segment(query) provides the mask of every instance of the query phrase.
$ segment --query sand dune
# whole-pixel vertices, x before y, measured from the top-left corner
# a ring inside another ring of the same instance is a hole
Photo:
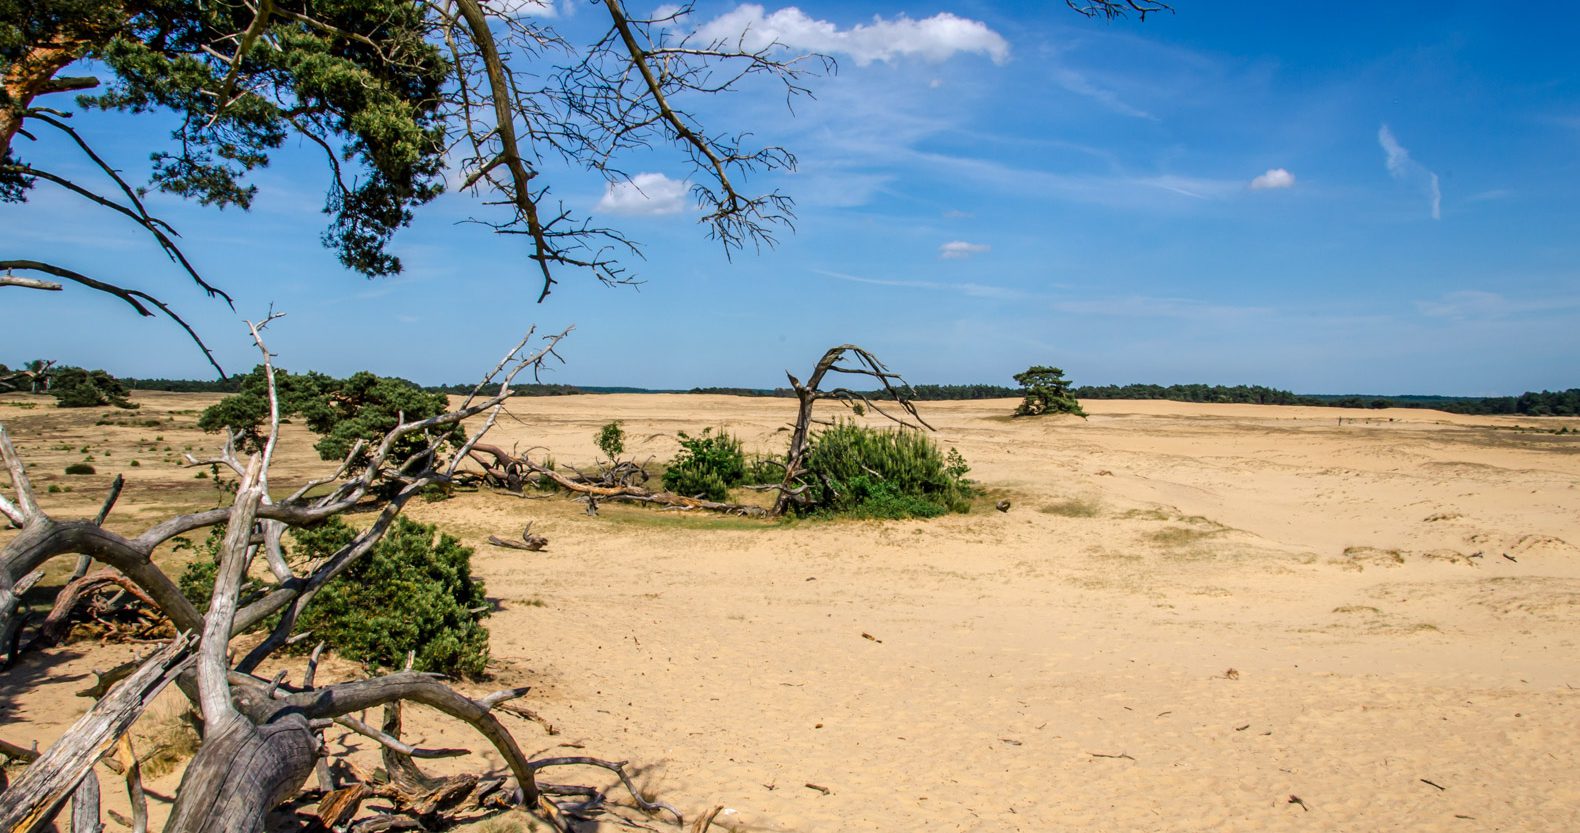
[[[733,830],[1580,830],[1580,437],[1551,434],[1561,423],[1419,411],[1192,405],[1168,402],[1088,402],[1091,419],[1010,420],[1011,401],[927,403],[939,441],[966,456],[973,477],[1013,507],[927,521],[761,524],[606,505],[597,518],[562,498],[476,494],[409,510],[478,546],[476,569],[501,608],[490,621],[498,684],[534,686],[526,702],[562,730],[551,738],[531,723],[516,723],[527,749],[578,743],[588,754],[633,761],[645,787],[690,813],[723,804],[718,824]],[[40,483],[75,486],[49,497],[51,510],[90,515],[112,470],[125,470],[131,482],[114,522],[130,530],[173,508],[202,503],[204,485],[164,461],[184,446],[212,442],[195,431],[193,411],[210,399],[144,394],[137,417],[160,425],[99,426],[48,406],[0,409],[39,473]],[[545,446],[563,463],[591,464],[594,431],[608,419],[622,420],[637,458],[671,455],[676,431],[722,424],[764,451],[782,443],[791,402],[715,396],[611,395],[520,399],[492,440],[507,447]],[[86,706],[69,678],[134,650],[78,642],[1,676],[6,740],[49,742]],[[481,543],[530,521],[552,541],[547,553],[504,552]],[[106,462],[142,457],[136,469],[102,465],[95,479],[54,474],[93,444]],[[279,463],[276,482],[321,468],[303,442]],[[476,744],[440,718],[415,725],[427,743]]]

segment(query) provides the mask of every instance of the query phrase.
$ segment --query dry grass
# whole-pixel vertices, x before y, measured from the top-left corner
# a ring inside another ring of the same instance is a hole
[[[196,753],[199,745],[199,736],[185,716],[188,707],[184,703],[178,706],[174,705],[158,707],[147,713],[138,724],[137,741],[138,756],[145,777],[156,778],[175,770]]]
[[[1222,534],[1225,530],[1219,526],[1214,528],[1180,527],[1172,526],[1150,532],[1144,536],[1147,541],[1164,547],[1177,548],[1192,546],[1212,537]]]
[[[1102,512],[1102,504],[1096,497],[1069,497],[1039,507],[1039,512],[1064,517],[1074,517],[1087,518],[1098,517]]]

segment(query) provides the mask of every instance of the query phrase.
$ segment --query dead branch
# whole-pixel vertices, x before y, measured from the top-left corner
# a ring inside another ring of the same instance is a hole
[[[545,549],[549,541],[545,536],[531,534],[532,523],[530,521],[522,532],[522,541],[509,540],[490,535],[487,540],[494,545],[509,548],[536,552]]]
[[[143,662],[134,674],[117,684],[55,743],[39,756],[0,797],[0,829],[25,833],[39,829],[48,822],[71,791],[75,789],[94,764],[116,741],[162,689],[190,664],[193,639],[181,635]]]
[[[787,370],[786,375],[798,400],[798,409],[784,466],[785,473],[774,508],[775,515],[783,515],[805,491],[807,484],[803,482],[805,461],[816,402],[823,399],[835,399],[852,408],[859,406],[871,410],[905,428],[932,430],[915,407],[909,384],[898,374],[891,371],[870,352],[854,344],[842,344],[829,349],[815,365],[805,384]],[[898,405],[904,415],[891,413],[865,394],[843,387],[836,387],[826,391],[821,388],[825,378],[830,372],[851,376],[860,376],[877,380],[886,397]],[[840,360],[849,356],[855,359],[856,365],[840,365]]]

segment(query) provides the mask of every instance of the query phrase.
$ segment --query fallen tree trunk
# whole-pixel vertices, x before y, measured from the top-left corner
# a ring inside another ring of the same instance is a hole
[[[0,797],[0,829],[12,833],[27,833],[44,828],[97,761],[109,750],[164,687],[187,668],[191,660],[192,638],[182,635],[143,662],[137,671],[111,688],[108,694],[82,717],[54,744],[29,765],[23,773]]]
[[[518,472],[529,472],[547,479],[563,490],[589,496],[599,501],[609,500],[652,504],[687,510],[700,510],[754,517],[769,517],[776,514],[767,508],[745,504],[713,501],[679,495],[668,492],[656,492],[630,484],[602,485],[570,477],[551,468],[533,462],[524,456],[516,457],[496,446],[477,444],[470,451],[471,457],[500,482],[506,484],[513,475],[520,480]]]

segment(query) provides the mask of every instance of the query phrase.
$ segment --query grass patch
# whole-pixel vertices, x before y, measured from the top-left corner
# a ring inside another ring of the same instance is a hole
[[[1096,498],[1088,497],[1072,497],[1041,506],[1038,511],[1047,514],[1065,517],[1076,517],[1087,518],[1096,517],[1101,514],[1101,504]]]
[[[1171,547],[1184,547],[1194,545],[1224,532],[1222,528],[1201,529],[1189,527],[1167,527],[1149,533],[1144,537],[1149,541],[1160,546]]]
[[[1371,606],[1361,605],[1343,605],[1334,608],[1332,612],[1336,614],[1364,614],[1381,615],[1380,609]]]
[[[138,753],[143,775],[149,778],[156,778],[173,771],[194,755],[199,746],[199,736],[192,726],[183,716],[184,707],[164,709],[150,714],[144,725],[140,726],[142,737],[139,744]]]
[[[677,529],[748,530],[761,530],[770,529],[780,525],[779,521],[758,519],[712,513],[665,511],[635,507],[616,507],[604,502],[599,508],[599,519],[623,525],[639,527]]]

